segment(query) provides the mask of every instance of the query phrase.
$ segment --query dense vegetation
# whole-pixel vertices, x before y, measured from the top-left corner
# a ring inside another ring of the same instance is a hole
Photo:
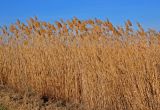
[[[53,24],[40,21],[35,17],[28,20],[26,24],[19,21],[7,27],[6,26],[2,27],[0,35],[0,83],[9,86],[22,93],[31,92],[33,91],[41,95],[76,103],[82,105],[87,110],[93,109],[98,110],[157,110],[160,106],[160,38],[160,33],[151,29],[145,31],[138,22],[137,25],[139,29],[135,31],[132,27],[132,23],[128,20],[125,24],[125,27],[114,26],[109,20],[103,21],[99,19],[89,20],[79,20],[78,18],[74,18],[71,20],[64,21],[62,20],[58,21]]]

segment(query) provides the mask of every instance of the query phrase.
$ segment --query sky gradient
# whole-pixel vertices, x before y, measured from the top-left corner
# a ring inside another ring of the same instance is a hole
[[[133,23],[140,22],[143,26],[145,28],[153,28],[157,30],[160,30],[160,0],[0,0],[0,25],[8,25],[13,23],[18,19],[24,22],[31,17],[36,16],[41,20],[52,22],[61,18],[66,19],[64,20],[70,19],[75,16],[81,19],[99,18],[103,20],[107,19],[108,18],[113,24],[118,25],[123,25],[125,20],[130,19]]]

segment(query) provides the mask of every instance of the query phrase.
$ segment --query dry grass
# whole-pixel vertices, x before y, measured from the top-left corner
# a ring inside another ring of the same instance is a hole
[[[66,22],[62,20],[58,21],[54,24],[38,21],[38,19],[31,18],[27,25],[22,23],[19,21],[9,27],[3,27],[0,39],[0,78],[1,84],[9,86],[21,93],[25,94],[29,92],[35,92],[42,96],[52,97],[58,100],[64,100],[68,102],[72,102],[83,105],[84,109],[89,110],[93,109],[96,110],[157,110],[160,106],[160,57],[160,33],[151,29],[146,32],[138,22],[139,31],[132,29],[132,23],[128,20],[125,27],[114,27],[110,21],[102,21],[98,19],[82,21],[77,18]]]
[[[75,103],[70,103],[66,102],[63,100],[56,100],[53,98],[45,97],[41,97],[34,93],[31,93],[31,92],[24,95],[21,94],[17,92],[12,89],[5,86],[0,86],[0,110],[83,110],[83,106],[81,106]]]

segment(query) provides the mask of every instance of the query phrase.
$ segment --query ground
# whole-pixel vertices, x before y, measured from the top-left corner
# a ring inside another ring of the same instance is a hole
[[[73,104],[60,100],[54,100],[53,98],[51,99],[47,97],[43,96],[44,97],[41,97],[33,93],[28,95],[21,95],[21,94],[16,92],[12,89],[5,86],[2,86],[1,84],[0,89],[0,110],[83,110],[83,108],[79,105],[75,104],[71,103]]]

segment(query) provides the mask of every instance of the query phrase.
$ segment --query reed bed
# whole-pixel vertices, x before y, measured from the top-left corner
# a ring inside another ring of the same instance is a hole
[[[81,20],[75,17],[71,20],[63,21],[62,19],[52,24],[38,20],[38,17],[27,19],[27,24],[19,21],[7,27],[5,26],[1,28],[0,39],[0,83],[9,86],[22,93],[36,92],[37,94],[76,103],[82,105],[84,110],[158,110],[160,107],[160,43],[160,33],[152,29],[145,31],[141,25],[137,22],[138,30],[133,30],[131,21],[126,21],[124,27],[114,26],[109,20],[103,21],[98,19]]]

